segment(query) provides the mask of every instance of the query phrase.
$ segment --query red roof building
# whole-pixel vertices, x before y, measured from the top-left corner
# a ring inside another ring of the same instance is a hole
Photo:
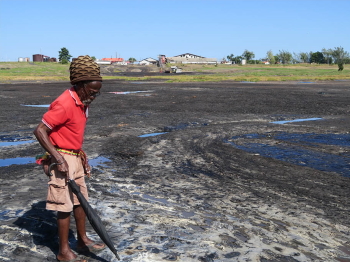
[[[118,62],[122,62],[125,60],[122,58],[103,58],[100,60],[105,61],[111,61],[113,63]]]

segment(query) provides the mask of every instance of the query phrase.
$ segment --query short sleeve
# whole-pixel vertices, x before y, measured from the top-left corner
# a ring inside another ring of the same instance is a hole
[[[43,116],[42,121],[46,126],[52,130],[52,129],[63,124],[68,120],[66,111],[64,107],[58,102],[53,102],[50,106],[48,112],[46,112]]]

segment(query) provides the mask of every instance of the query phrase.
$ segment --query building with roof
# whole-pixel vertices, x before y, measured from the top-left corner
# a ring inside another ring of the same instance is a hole
[[[168,63],[173,63],[192,64],[217,64],[218,62],[216,58],[208,58],[193,54],[189,53],[184,53],[186,54],[182,54],[172,57],[168,57],[166,58]]]
[[[129,62],[123,60],[125,59],[121,58],[101,58],[103,59],[99,59],[95,61],[98,64],[107,64],[105,65],[110,64],[123,65],[127,65]]]
[[[120,62],[124,62],[124,59],[122,58],[103,58],[99,60],[102,61],[110,61],[112,63]]]
[[[150,58],[146,58],[140,61],[139,62],[140,65],[156,65],[158,61],[159,60],[154,59],[149,57]]]

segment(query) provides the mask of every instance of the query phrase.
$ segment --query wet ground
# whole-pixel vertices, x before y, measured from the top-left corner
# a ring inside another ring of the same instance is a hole
[[[350,81],[267,83],[230,82],[212,83],[185,83],[104,81],[103,94],[95,100],[90,109],[84,148],[89,156],[94,175],[88,182],[91,204],[101,216],[119,252],[122,261],[200,261],[204,262],[249,261],[350,261],[349,201],[350,177],[350,133],[350,94]],[[50,103],[69,86],[65,83],[13,83],[0,85],[1,115],[0,138],[0,261],[55,261],[57,242],[55,213],[44,210],[47,180],[40,167],[34,163],[35,156],[43,152],[32,133]],[[90,261],[116,261],[111,252],[105,250],[97,254],[91,254]],[[70,239],[73,249],[76,243],[73,218]],[[99,239],[89,226],[90,237]]]

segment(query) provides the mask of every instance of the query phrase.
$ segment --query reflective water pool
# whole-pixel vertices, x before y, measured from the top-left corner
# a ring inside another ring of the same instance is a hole
[[[143,93],[152,92],[150,91],[120,91],[118,92],[109,92],[107,93],[116,94],[122,95],[129,94]]]
[[[13,165],[19,165],[26,164],[35,163],[35,157],[17,157],[19,158],[14,158],[0,159],[0,167],[8,166]],[[104,163],[111,162],[111,160],[110,159],[100,156],[99,157],[91,159],[89,159],[89,164],[93,167],[99,166],[106,167],[108,166]]]
[[[111,162],[111,160],[105,157],[101,156],[91,159],[87,160],[89,161],[90,166],[94,167],[97,166],[107,167],[108,166],[104,163]]]
[[[139,137],[147,137],[156,136],[168,133],[166,132],[160,132],[158,133],[151,133],[138,136]]]
[[[322,118],[308,118],[304,119],[296,119],[292,120],[276,121],[270,123],[277,124],[283,124],[287,123],[300,122],[309,121],[322,120]]]
[[[36,140],[26,140],[28,141],[23,141],[7,142],[0,142],[0,147],[7,146],[15,146],[24,144],[36,142]]]
[[[36,105],[23,105],[23,104],[20,106],[34,107],[40,107],[47,108],[51,105],[50,104]]]
[[[350,177],[350,153],[329,153],[317,150],[320,145],[327,145],[338,146],[342,148],[348,147],[350,151],[350,134],[314,134],[316,133],[300,134],[280,132],[279,133],[257,134],[247,134],[233,137],[225,141],[237,148],[251,153],[258,154],[265,157],[269,157],[283,161],[301,166],[305,166],[323,171],[334,172]]]
[[[35,163],[35,157],[17,157],[19,158],[14,158],[0,159],[0,167],[13,165],[14,164],[19,165],[24,164]]]

